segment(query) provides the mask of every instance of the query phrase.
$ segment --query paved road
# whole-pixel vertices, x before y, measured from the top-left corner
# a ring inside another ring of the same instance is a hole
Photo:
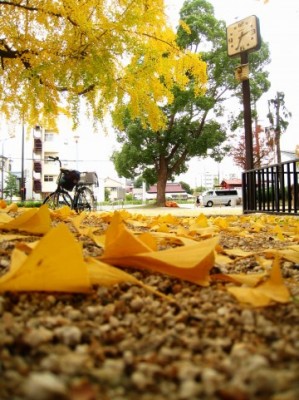
[[[127,205],[123,207],[118,205],[112,206],[100,206],[97,211],[112,211],[122,209],[126,209],[132,214],[157,215],[161,215],[170,214],[180,216],[195,216],[201,214],[201,213],[208,216],[211,215],[241,215],[243,212],[242,206],[237,206],[233,207],[229,206],[215,207],[199,207],[197,208],[192,205],[185,204],[177,208],[165,207],[154,207],[150,208],[141,206],[131,206]]]

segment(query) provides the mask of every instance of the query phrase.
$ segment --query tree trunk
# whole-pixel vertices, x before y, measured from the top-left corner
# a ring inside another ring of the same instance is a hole
[[[160,158],[158,173],[157,190],[157,202],[156,200],[157,206],[161,207],[165,206],[166,197],[165,196],[166,185],[168,176],[167,171],[167,164],[165,159],[162,155]]]

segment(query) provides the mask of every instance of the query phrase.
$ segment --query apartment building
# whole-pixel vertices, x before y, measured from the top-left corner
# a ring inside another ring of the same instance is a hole
[[[82,172],[84,171],[97,172],[88,162],[80,162],[80,169],[78,165],[78,137],[70,134],[65,134],[45,129],[39,126],[35,126],[32,131],[32,134],[26,144],[27,149],[24,175],[25,179],[26,195],[26,199],[42,200],[50,193],[55,190],[60,169],[59,163],[53,161],[48,157],[59,157],[62,167],[68,169],[76,169]],[[104,200],[104,193],[103,182],[99,178],[99,187],[93,186],[95,195],[98,201]],[[29,151],[32,146],[32,158],[28,152],[29,147]]]

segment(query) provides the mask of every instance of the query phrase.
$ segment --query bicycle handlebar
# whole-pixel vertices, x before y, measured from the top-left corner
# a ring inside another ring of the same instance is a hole
[[[54,161],[58,161],[60,165],[60,169],[62,166],[62,165],[61,161],[58,156],[54,157],[52,156],[48,156],[48,159]]]

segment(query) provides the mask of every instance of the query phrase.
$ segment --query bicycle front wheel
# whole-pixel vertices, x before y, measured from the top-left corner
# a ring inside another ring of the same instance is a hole
[[[77,213],[79,213],[85,211],[95,211],[96,209],[96,203],[95,198],[93,192],[90,188],[83,186],[84,187],[80,188],[75,196],[74,201],[74,208]]]
[[[70,195],[66,191],[63,191],[59,192],[54,192],[47,196],[44,201],[43,204],[47,204],[49,208],[54,210],[61,207],[66,206],[70,206],[68,207],[72,208],[72,199]]]

